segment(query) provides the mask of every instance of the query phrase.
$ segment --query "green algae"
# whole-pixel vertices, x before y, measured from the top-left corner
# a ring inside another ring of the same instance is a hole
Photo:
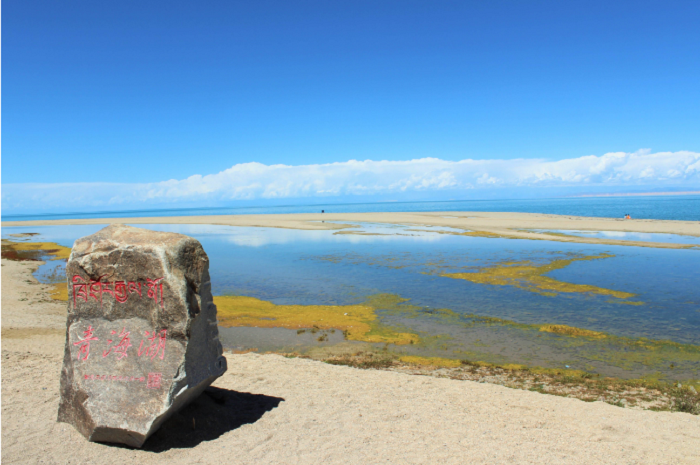
[[[612,254],[603,253],[598,255],[564,259],[556,259],[544,264],[538,264],[528,261],[502,262],[496,265],[482,268],[475,272],[457,273],[444,273],[439,276],[455,279],[461,279],[476,283],[503,286],[512,286],[543,295],[550,296],[555,296],[561,293],[585,293],[611,296],[620,299],[628,299],[636,296],[636,294],[583,284],[577,284],[560,281],[544,275],[547,273],[567,267],[573,262],[612,258]]]
[[[368,232],[360,231],[339,231],[332,233],[335,235],[353,235],[374,236],[388,236],[393,235],[395,234],[377,233]],[[402,234],[398,234],[396,235],[400,235]]]
[[[52,288],[49,292],[50,296],[53,300],[62,301],[68,301],[68,285],[65,281],[61,283],[51,284]]]
[[[2,258],[17,261],[35,261],[58,260],[68,260],[72,249],[52,242],[18,242],[2,239]],[[52,288],[49,292],[50,297],[54,300],[63,301],[68,301],[68,293],[67,284],[64,279],[60,282],[51,284]],[[10,234],[14,237],[25,238],[30,238],[38,233],[22,233],[20,234]]]
[[[494,363],[464,359],[458,360],[449,358],[403,355],[384,351],[378,352],[365,348],[358,350],[350,347],[350,350],[327,354],[316,354],[312,357],[333,365],[344,365],[364,369],[381,369],[460,380],[469,380],[502,385],[511,388],[528,390],[546,394],[577,398],[587,402],[600,401],[621,407],[632,407],[653,410],[677,411],[699,415],[700,411],[700,396],[697,392],[700,380],[692,378],[681,383],[664,381],[657,374],[631,379],[605,377],[582,370],[550,368],[512,363]]]
[[[642,372],[657,380],[674,378],[674,374],[684,371],[680,379],[685,379],[688,371],[694,370],[697,378],[700,365],[700,355],[689,346],[676,346],[670,341],[656,341],[632,338],[620,338],[610,334],[557,324],[525,324],[483,315],[464,315],[447,308],[433,308],[415,305],[407,299],[392,294],[377,294],[362,302],[372,308],[375,316],[369,323],[369,330],[358,335],[348,331],[349,341],[371,340],[367,344],[401,344],[401,339],[395,335],[401,333],[418,335],[417,343],[402,344],[400,349],[450,350],[445,360],[468,359],[495,366],[520,366],[532,369],[537,366],[528,353],[525,357],[512,358],[513,351],[507,351],[502,355],[487,350],[480,352],[479,347],[493,347],[498,350],[494,343],[456,341],[445,335],[437,335],[421,331],[395,323],[397,319],[419,319],[418,325],[427,319],[447,325],[459,325],[463,327],[499,331],[501,327],[513,331],[507,334],[523,334],[535,341],[582,356],[572,362],[558,360],[551,363],[565,363],[592,371],[600,370],[603,364],[628,370],[638,370],[641,366],[649,369]],[[385,256],[373,259],[369,264],[394,269],[412,266],[422,266],[442,270],[438,274],[466,270],[449,265],[448,260],[432,260],[416,265],[408,261],[417,255],[395,254],[395,257]],[[518,256],[513,259],[497,263],[501,265],[516,266],[523,263],[522,258],[540,258],[533,256]],[[606,302],[631,305],[643,305],[643,302],[634,302],[614,296]],[[478,273],[488,267],[485,263],[496,263],[495,256],[490,259],[484,259],[474,270]],[[613,327],[601,317],[595,325],[605,328]],[[417,355],[403,355],[431,358],[436,353],[427,351]],[[550,367],[548,358],[543,364],[548,366],[542,369],[565,371]],[[557,295],[556,291],[544,290],[538,294]],[[539,318],[546,321],[560,319],[556,316]],[[453,347],[473,348],[477,350],[460,350]],[[480,259],[468,257],[475,264]],[[515,340],[512,345],[519,346],[520,341]],[[587,363],[579,358],[585,358],[593,363]],[[549,252],[555,256],[563,252]],[[359,294],[354,301],[361,302]],[[508,360],[520,362],[514,364]]]
[[[424,269],[418,273],[468,281],[478,284],[515,287],[545,296],[554,297],[564,294],[587,294],[607,296],[612,298],[609,303],[638,306],[646,304],[641,301],[630,300],[638,294],[586,284],[576,284],[558,280],[547,275],[548,273],[565,268],[577,261],[588,261],[612,258],[616,256],[608,253],[560,258],[551,258],[544,263],[527,260],[507,260],[484,266],[477,265],[465,267],[459,267],[451,263],[446,259],[430,259],[420,263],[415,261],[415,257],[386,255],[371,256],[356,254],[316,256],[312,259],[338,264],[343,262],[355,265],[362,265],[392,269],[415,268]],[[471,262],[478,262],[482,259],[463,257]],[[550,252],[551,255],[561,256],[563,252]]]
[[[589,346],[583,346],[578,349],[582,355],[591,360],[599,361],[629,370],[640,367],[665,369],[666,377],[672,376],[672,371],[695,371],[696,375],[700,374],[700,346],[688,344],[683,344],[666,340],[651,340],[644,338],[636,339],[609,335],[607,343],[601,347]]]
[[[2,239],[2,258],[18,261],[43,261],[47,259],[54,260],[68,259],[72,249],[52,242],[19,242]]]
[[[447,234],[461,236],[474,237],[493,238],[497,238],[512,239],[513,237],[508,236],[486,231],[466,231],[461,233],[446,231],[435,231],[441,234]]]
[[[422,366],[445,367],[458,367],[462,365],[459,360],[450,359],[441,357],[433,357],[411,356],[402,356],[398,358],[402,362],[409,364]]]
[[[343,332],[347,340],[415,347],[419,352],[444,351],[451,350],[452,357],[427,357],[431,362],[418,360],[427,355],[397,354],[403,357],[418,357],[403,360],[408,363],[445,367],[454,366],[455,360],[468,359],[487,366],[500,367],[522,367],[543,373],[568,372],[574,373],[578,370],[538,367],[520,363],[515,364],[507,356],[477,349],[490,347],[479,339],[471,341],[472,350],[454,348],[454,338],[446,334],[431,334],[416,330],[399,323],[386,324],[381,317],[399,317],[405,319],[431,318],[441,324],[471,328],[504,327],[535,338],[545,334],[549,339],[540,341],[541,344],[575,351],[580,358],[627,370],[662,370],[666,373],[657,372],[654,379],[674,378],[667,368],[673,365],[675,372],[694,372],[700,377],[700,346],[678,343],[673,341],[623,337],[597,331],[557,324],[526,324],[500,318],[473,314],[460,314],[446,308],[434,309],[411,304],[410,300],[393,294],[376,294],[367,298],[362,304],[337,306],[323,305],[278,305],[250,297],[234,296],[215,296],[220,325],[225,327],[236,326],[250,326],[266,328],[280,327],[289,329],[312,328],[323,330],[337,329]],[[51,297],[63,300],[67,300],[67,292],[62,292],[60,297]],[[588,363],[586,367],[589,371],[596,371],[596,367]],[[449,360],[440,363],[437,359]]]
[[[381,343],[390,343],[399,345],[419,343],[420,338],[416,334],[398,331],[378,321],[375,304],[384,300],[391,301],[393,306],[400,302],[400,298],[391,300],[379,297],[375,301],[374,306],[371,301],[356,305],[279,305],[252,297],[238,296],[215,296],[214,301],[218,309],[219,325],[227,327],[235,326],[274,327],[293,329],[308,328],[341,330],[348,340]]]
[[[587,329],[558,324],[526,324],[490,316],[473,314],[460,314],[448,308],[433,308],[415,305],[408,299],[392,294],[378,294],[367,297],[362,304],[339,306],[279,306],[254,299],[241,306],[247,298],[230,296],[216,297],[222,326],[249,326],[266,327],[335,329],[343,331],[349,341],[388,344],[415,349],[418,353],[401,355],[434,358],[430,354],[451,352],[443,366],[450,366],[457,357],[505,366],[513,363],[512,355],[502,355],[489,350],[489,345],[479,340],[468,342],[456,341],[446,334],[433,334],[416,330],[400,322],[409,320],[430,321],[443,325],[486,330],[499,327],[505,328],[557,350],[573,351],[578,355],[577,365],[595,371],[603,365],[642,373],[658,372],[658,379],[672,379],[676,372],[682,379],[693,372],[697,378],[700,365],[700,350],[697,346],[657,340],[626,338]],[[495,266],[475,267],[474,275],[499,267],[510,271],[522,267],[526,268],[525,273],[496,277],[505,280],[499,284],[531,289],[542,282],[537,280],[542,274],[565,267],[574,261],[610,258],[609,253],[594,256],[555,259],[543,264],[514,260],[502,261]],[[625,300],[634,294],[616,291],[600,292],[600,288],[584,287],[575,284],[563,283],[554,290],[536,288],[540,292],[565,292],[561,286],[572,286],[577,291],[613,296],[616,303],[642,304]],[[60,245],[47,243],[18,243],[18,250],[46,257],[47,252],[57,258],[69,255],[68,247],[59,255]],[[370,264],[398,269],[407,265],[405,256],[375,258]],[[67,296],[66,284],[55,284],[54,299],[65,300]],[[444,260],[431,260],[428,265],[435,268],[446,267]],[[515,359],[524,366],[530,366],[529,354]],[[366,257],[355,255],[351,259],[367,263]],[[520,279],[524,275],[531,280]],[[532,339],[542,336],[546,339]]]
[[[665,378],[672,379],[675,373],[684,376],[700,377],[700,346],[665,340],[656,340],[618,336],[613,334],[560,324],[527,324],[490,316],[470,314],[459,314],[449,309],[432,309],[413,305],[406,299],[391,295],[384,294],[375,296],[375,305],[382,310],[383,316],[425,320],[427,317],[446,327],[481,328],[498,327],[514,331],[526,340],[537,340],[538,344],[550,347],[554,350],[575,353],[578,366],[584,360],[589,360],[588,366],[593,372],[596,368],[590,363],[601,363],[606,366],[643,373],[647,373],[651,370],[662,370]],[[485,363],[496,363],[500,365],[511,363],[508,357],[486,351],[474,350],[488,345],[478,339],[469,343],[473,350],[452,349],[453,354],[463,354],[474,360],[481,360]],[[436,350],[446,351],[452,343],[450,335],[433,335],[421,334],[421,347],[429,352]],[[676,367],[670,372],[668,366]]]
[[[565,325],[541,325],[538,331],[565,335],[573,337],[578,337],[580,336],[594,338],[598,339],[608,337],[603,333],[569,326]]]
[[[651,371],[663,371],[666,378],[676,372],[685,377],[700,368],[700,346],[678,343],[670,341],[623,337],[603,332],[559,324],[526,324],[490,316],[458,313],[448,308],[431,308],[414,305],[408,299],[392,294],[377,294],[369,297],[362,304],[342,306],[279,306],[252,298],[236,297],[215,297],[222,326],[246,326],[300,328],[316,326],[321,329],[333,328],[343,330],[347,340],[389,344],[411,348],[407,354],[402,348],[401,357],[427,357],[432,359],[437,353],[452,353],[446,359],[453,360],[464,357],[501,366],[513,364],[513,354],[505,355],[487,350],[490,346],[479,339],[471,341],[458,341],[448,334],[425,333],[401,322],[428,319],[447,328],[461,327],[474,329],[500,327],[517,333],[507,333],[526,341],[537,341],[538,345],[560,352],[575,354],[577,366],[585,365],[594,372],[600,365],[647,374]],[[523,366],[529,366],[528,355],[516,357]],[[251,304],[262,312],[254,315],[250,310]],[[669,373],[669,365],[676,366],[675,372]]]

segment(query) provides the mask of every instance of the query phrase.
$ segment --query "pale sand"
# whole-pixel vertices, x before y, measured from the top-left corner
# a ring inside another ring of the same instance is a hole
[[[680,234],[700,237],[700,221],[632,220],[522,213],[476,212],[445,212],[389,213],[376,213],[275,214],[253,215],[190,216],[172,217],[82,219],[26,221],[3,221],[2,226],[80,225],[121,223],[132,224],[202,224],[268,227],[313,230],[340,230],[359,222],[381,223],[422,226],[444,226],[514,238],[546,240],[581,243],[640,246],[662,248],[685,248],[689,246],[678,244],[578,237],[567,237],[524,231],[529,229],[607,231],[660,233]]]
[[[2,463],[203,463],[226,464],[253,463],[277,464],[470,463],[700,463],[700,417],[684,413],[656,412],[624,409],[600,402],[590,403],[494,385],[381,371],[364,370],[272,355],[227,355],[230,370],[214,384],[217,389],[205,394],[170,421],[139,450],[88,442],[69,425],[56,423],[59,378],[64,338],[65,304],[48,300],[48,287],[37,283],[29,274],[39,263],[2,261]]]

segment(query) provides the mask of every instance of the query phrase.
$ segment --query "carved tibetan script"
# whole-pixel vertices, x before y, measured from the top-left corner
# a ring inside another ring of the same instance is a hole
[[[79,299],[86,302],[91,298],[102,303],[105,294],[111,295],[117,303],[126,303],[131,296],[142,298],[145,290],[146,298],[154,299],[154,302],[164,308],[163,289],[163,277],[151,279],[147,278],[145,282],[129,281],[111,281],[113,282],[102,281],[104,275],[97,280],[92,280],[87,281],[79,275],[74,275],[72,279],[73,301],[75,306]]]

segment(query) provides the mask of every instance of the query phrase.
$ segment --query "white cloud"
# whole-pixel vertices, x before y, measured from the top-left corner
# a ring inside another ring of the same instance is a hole
[[[553,161],[542,159],[476,160],[447,161],[436,158],[427,158],[403,161],[352,160],[345,162],[310,165],[266,165],[254,162],[239,164],[216,174],[193,175],[185,179],[141,184],[93,183],[35,184],[7,184],[3,186],[2,205],[5,211],[65,209],[85,210],[99,208],[142,208],[153,204],[184,203],[218,204],[236,200],[385,195],[494,188],[579,187],[604,186],[608,187],[641,186],[655,187],[700,185],[700,154],[688,151],[651,153],[648,149],[632,153],[619,152]]]

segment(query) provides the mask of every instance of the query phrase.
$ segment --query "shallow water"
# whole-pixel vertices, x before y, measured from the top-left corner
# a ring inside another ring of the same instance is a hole
[[[393,346],[393,350],[408,354],[554,367],[568,366],[613,376],[634,377],[656,374],[675,379],[700,378],[700,285],[700,251],[599,245],[462,236],[453,235],[462,229],[360,224],[355,228],[338,231],[319,231],[203,225],[138,225],[149,229],[183,233],[199,239],[209,255],[213,294],[250,296],[280,305],[348,305],[361,303],[378,294],[392,294],[408,300],[403,304],[376,309],[380,323],[421,336],[421,344]],[[228,348],[302,351],[313,347],[333,345],[344,339],[341,332],[328,333],[328,340],[318,341],[318,336],[279,328],[222,328],[222,341]],[[55,242],[70,247],[75,239],[98,231],[101,225],[3,228],[3,237],[20,232],[40,232],[31,240]],[[565,325],[612,335],[603,339],[574,337],[542,331],[538,325]],[[60,273],[63,261],[54,261],[40,268],[36,276],[45,283]],[[639,338],[674,341],[648,350],[640,348]],[[488,278],[495,272],[509,272],[522,268],[528,272],[503,280]],[[455,279],[447,275],[480,272],[489,279]]]
[[[657,242],[700,246],[700,237],[675,234],[657,233],[628,232],[614,231],[595,231],[573,230],[531,230],[535,232],[563,234],[581,237],[605,239],[651,242]]]

